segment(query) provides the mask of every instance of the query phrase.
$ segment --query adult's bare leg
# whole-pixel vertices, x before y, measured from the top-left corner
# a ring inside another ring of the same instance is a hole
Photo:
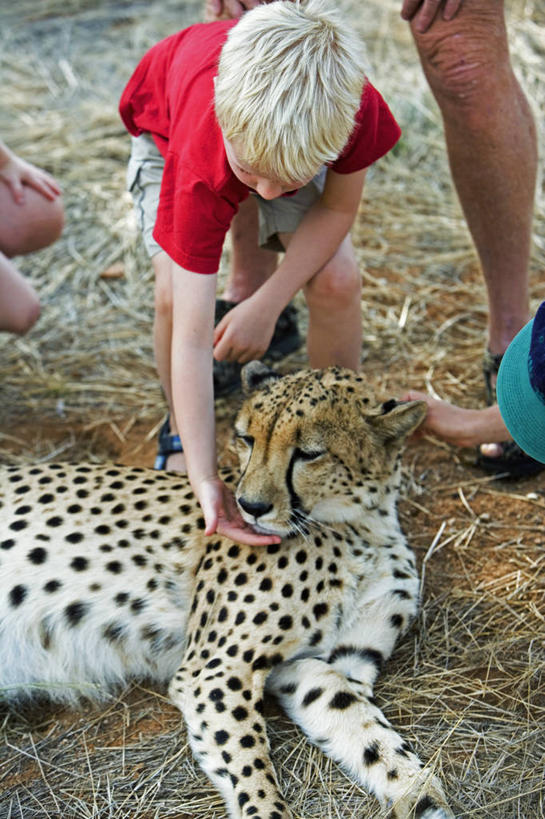
[[[419,33],[413,23],[412,31],[425,74],[442,113],[449,159],[453,178],[480,260],[488,294],[488,347],[492,353],[503,353],[514,336],[529,319],[528,290],[528,271],[537,165],[536,131],[530,108],[511,67],[504,14],[504,4],[499,0],[474,0],[463,3],[454,20],[444,21],[439,14],[427,33]]]
[[[0,252],[0,331],[22,334],[26,333],[36,322],[40,314],[40,306],[38,297],[34,289],[18,270],[10,259]]]
[[[14,256],[27,254],[45,247],[53,243],[61,234],[64,222],[64,211],[61,197],[50,200],[29,186],[25,186],[24,202],[20,205],[16,203],[10,191],[6,185],[0,183],[0,212],[2,216],[0,223],[0,251],[10,258]]]
[[[26,254],[42,248],[52,243],[60,236],[64,221],[63,205],[60,196],[51,201],[32,188],[25,185],[24,203],[19,204],[15,201],[11,192],[6,185],[0,183],[0,212],[3,216],[0,220],[0,330],[20,334],[27,332],[40,316],[40,307],[38,297],[33,287],[18,270],[11,257]]]

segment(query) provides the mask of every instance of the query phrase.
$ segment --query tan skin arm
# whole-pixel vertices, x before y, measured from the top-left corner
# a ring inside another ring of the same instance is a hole
[[[413,437],[421,437],[426,434],[433,435],[451,444],[462,447],[471,447],[483,444],[493,444],[512,439],[504,423],[497,405],[481,409],[468,409],[459,407],[417,391],[410,391],[403,396],[403,400],[420,400],[425,401],[428,407],[427,416]],[[494,452],[485,453],[494,456]]]
[[[200,275],[186,270],[173,262],[173,314],[171,368],[172,395],[176,420],[183,442],[189,479],[203,511],[205,522],[205,534],[210,535],[216,532],[243,544],[254,545],[266,545],[280,542],[280,537],[257,534],[241,517],[232,494],[219,478],[216,461],[215,426],[212,369],[212,339],[217,275]]]

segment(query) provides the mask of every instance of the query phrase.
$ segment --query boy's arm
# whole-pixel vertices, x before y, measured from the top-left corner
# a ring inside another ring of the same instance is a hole
[[[214,334],[214,355],[217,360],[224,360],[244,362],[261,357],[269,345],[277,318],[293,296],[330,260],[351,228],[360,203],[366,171],[364,169],[350,174],[338,174],[328,169],[324,190],[321,197],[310,209],[293,235],[283,260],[273,275],[250,297],[231,310],[218,325]]]
[[[241,517],[231,492],[224,485],[217,473],[215,438],[215,422],[212,365],[212,345],[216,284],[217,275],[201,275],[186,270],[172,262],[173,319],[171,349],[171,377],[174,411],[184,448],[189,478],[204,514],[206,534],[223,534],[241,543],[260,545],[279,542],[280,538],[257,534]]]

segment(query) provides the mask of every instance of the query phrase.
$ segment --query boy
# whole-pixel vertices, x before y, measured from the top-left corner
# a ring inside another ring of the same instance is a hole
[[[204,513],[206,534],[216,531],[246,543],[267,544],[278,539],[266,534],[256,535],[236,511],[234,500],[216,473],[212,360],[242,362],[261,357],[270,343],[277,318],[296,292],[303,288],[309,309],[308,353],[312,368],[335,364],[358,369],[361,349],[360,277],[349,234],[360,201],[366,167],[388,151],[400,137],[400,129],[378,92],[365,79],[363,47],[351,29],[322,0],[310,0],[304,5],[279,1],[253,9],[241,20],[195,25],[159,43],[142,59],[121,97],[120,114],[134,138],[129,177],[156,277],[154,335],[157,366],[170,412],[170,429],[163,431],[163,445],[175,453],[168,461],[168,468],[184,468],[177,431],[182,439],[189,477]],[[227,313],[214,330],[216,280],[223,240],[238,206],[251,192],[258,196],[263,246],[287,251],[275,272],[253,294]],[[160,193],[150,205],[145,177],[154,169],[162,174]]]

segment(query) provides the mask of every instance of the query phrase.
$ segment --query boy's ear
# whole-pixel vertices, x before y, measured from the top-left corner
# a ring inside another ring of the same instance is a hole
[[[255,390],[260,388],[273,381],[282,377],[260,361],[254,360],[243,366],[241,372],[241,378],[244,395],[248,395]]]
[[[427,412],[427,403],[422,401],[399,402],[392,400],[382,404],[383,413],[367,417],[368,423],[378,432],[385,442],[396,441],[402,443],[423,421]]]

